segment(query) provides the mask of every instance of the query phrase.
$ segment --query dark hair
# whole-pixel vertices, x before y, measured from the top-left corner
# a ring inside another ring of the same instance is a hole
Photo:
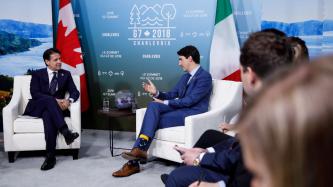
[[[262,32],[272,33],[276,35],[277,36],[282,37],[286,37],[287,36],[284,32],[274,28],[266,28],[268,29],[263,29]]]
[[[293,51],[294,57],[293,61],[308,61],[309,59],[309,54],[308,49],[306,45],[305,41],[298,37],[291,36],[287,38],[288,43],[291,45]],[[300,49],[299,54],[296,54],[295,48],[297,48],[297,46],[300,46]],[[297,55],[299,56],[296,56]]]
[[[62,53],[57,49],[55,48],[51,48],[47,49],[45,52],[44,50],[43,57],[44,63],[46,60],[50,60],[51,55],[55,53],[60,54]]]
[[[250,67],[254,71],[258,77],[262,78],[266,77],[277,68],[292,63],[292,53],[290,45],[287,42],[285,37],[280,37],[272,33],[268,32],[259,31],[259,32],[252,33],[246,41],[241,49],[240,62],[246,72],[246,67]]]
[[[196,47],[195,47],[191,45],[184,47],[177,52],[177,53],[179,56],[183,56],[187,58],[190,56],[191,56],[193,60],[196,64],[200,64],[200,54]]]

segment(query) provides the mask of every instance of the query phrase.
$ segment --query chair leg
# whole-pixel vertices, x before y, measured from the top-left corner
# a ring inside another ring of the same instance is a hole
[[[72,149],[72,152],[73,160],[77,160],[78,159],[79,149]]]
[[[8,154],[8,159],[9,163],[13,163],[15,160],[15,152],[11,151],[9,151]]]

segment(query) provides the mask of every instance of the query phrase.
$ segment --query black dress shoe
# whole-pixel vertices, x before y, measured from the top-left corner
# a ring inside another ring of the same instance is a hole
[[[168,178],[169,175],[167,174],[162,174],[160,177],[164,185],[165,183],[166,185],[166,182]]]
[[[68,134],[67,132],[65,136],[64,134],[66,144],[69,145],[72,143],[73,143],[74,140],[79,137],[79,134],[76,132],[73,133],[69,131]]]
[[[46,158],[41,167],[41,170],[49,170],[53,168],[55,166],[56,162],[56,158],[54,157],[46,157]]]

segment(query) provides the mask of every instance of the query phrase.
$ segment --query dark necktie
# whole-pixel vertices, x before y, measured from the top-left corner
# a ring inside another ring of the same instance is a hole
[[[188,82],[191,76],[190,72],[189,74],[188,72],[186,75],[184,87],[183,88],[180,95],[180,98],[183,98],[185,95],[188,85],[189,82]]]
[[[57,85],[58,83],[57,72],[53,72],[53,76],[51,81],[50,84],[49,91],[51,95],[54,95],[56,91]]]

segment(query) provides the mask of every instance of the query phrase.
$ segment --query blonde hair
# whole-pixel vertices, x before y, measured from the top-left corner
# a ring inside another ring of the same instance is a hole
[[[237,128],[243,150],[257,161],[262,163],[267,169],[272,181],[273,187],[283,187],[330,186],[332,182],[330,174],[333,170],[333,61],[333,57],[328,58],[323,58],[309,64],[304,64],[297,68],[287,73],[277,82],[267,87],[261,92],[241,118]]]

